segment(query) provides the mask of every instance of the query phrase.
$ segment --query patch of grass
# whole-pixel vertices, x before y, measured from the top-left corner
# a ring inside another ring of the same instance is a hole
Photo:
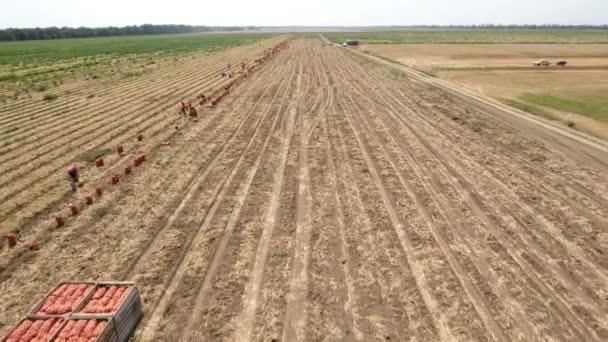
[[[97,159],[102,157],[112,152],[112,150],[108,149],[93,149],[85,152],[78,157],[78,159],[87,162],[92,163],[96,161]]]
[[[571,98],[548,94],[524,94],[519,98],[520,100],[533,105],[546,107],[565,112],[568,112],[583,115],[601,121],[608,121],[608,98],[601,97]]]
[[[18,79],[18,77],[17,75],[13,73],[8,73],[10,74],[0,75],[0,81],[12,81]]]
[[[128,72],[124,74],[123,77],[127,78],[134,77],[142,76],[143,74],[143,72]]]
[[[48,89],[48,85],[44,84],[39,84],[35,86],[34,85],[34,90],[38,92],[42,92],[47,90]]]
[[[217,50],[239,45],[253,43],[271,37],[271,34],[217,34],[209,35],[184,34],[178,35],[134,36],[73,39],[64,39],[14,42],[0,42],[0,65],[28,65],[33,64],[52,63],[63,60],[88,57],[87,61],[100,56],[115,56],[146,55],[167,53],[172,54],[200,50]]]
[[[408,78],[407,74],[404,74],[406,73],[400,70],[392,69],[390,71],[391,77],[393,80],[406,79]]]
[[[541,116],[548,118],[552,118],[546,111],[539,107],[524,102],[516,101],[518,100],[506,99],[500,99],[500,101],[510,106],[526,112]]]
[[[57,95],[53,94],[45,94],[43,98],[44,101],[52,101],[57,99],[58,97]]]

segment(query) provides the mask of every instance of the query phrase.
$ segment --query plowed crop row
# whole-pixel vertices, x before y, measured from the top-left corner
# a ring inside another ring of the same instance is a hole
[[[2,205],[0,215],[5,223],[17,226],[24,223],[36,213],[68,196],[62,168],[69,163],[87,164],[82,157],[89,151],[112,151],[117,144],[133,142],[133,137],[140,132],[150,138],[173,129],[174,124],[181,125],[175,107],[179,100],[195,97],[199,93],[209,92],[219,87],[226,79],[221,77],[221,72],[230,63],[235,66],[243,62],[248,63],[261,56],[263,50],[277,43],[279,39],[271,39],[256,45],[232,49],[223,54],[203,55],[165,68],[161,68],[133,80],[117,83],[110,87],[102,81],[82,86],[83,90],[94,93],[104,92],[99,96],[89,99],[81,95],[66,95],[47,107],[45,103],[32,103],[8,114],[6,124],[10,126],[15,121],[20,121],[19,129],[14,135],[2,136],[4,144],[0,156],[3,176],[0,181]],[[91,180],[98,176],[92,169],[83,175]],[[41,198],[40,193],[48,194]]]
[[[608,305],[604,297],[608,286],[608,265],[604,256],[608,251],[608,182],[603,171],[570,159],[560,153],[560,143],[547,144],[528,137],[512,125],[430,85],[337,47],[323,46],[320,40],[293,40],[290,46],[240,85],[217,108],[210,110],[164,148],[153,150],[148,167],[96,204],[106,210],[104,216],[88,211],[62,229],[53,231],[47,244],[30,259],[17,258],[1,272],[0,300],[7,305],[0,319],[13,324],[30,304],[22,298],[36,298],[56,281],[73,278],[131,280],[137,283],[143,298],[145,314],[134,340],[235,341],[399,341],[411,339],[429,341],[506,341],[583,340],[600,341],[608,339]]]

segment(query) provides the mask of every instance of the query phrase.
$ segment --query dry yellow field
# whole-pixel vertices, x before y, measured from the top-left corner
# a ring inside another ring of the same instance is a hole
[[[525,105],[539,107],[545,115],[566,122],[574,122],[577,128],[590,132],[601,137],[608,138],[608,117],[601,113],[601,107],[608,108],[608,66],[608,45],[602,44],[376,44],[363,46],[362,50],[391,59],[469,88],[501,100],[516,101]],[[559,99],[563,98],[580,103],[592,103],[597,109],[598,115],[593,116],[593,108],[581,111],[567,110],[558,106],[549,107],[527,102],[526,95],[539,96],[552,96]],[[532,62],[541,59],[547,59],[554,62],[558,60],[568,60],[568,65],[564,68],[555,67],[545,68],[532,67]]]
[[[451,68],[469,68],[504,67],[517,68],[532,67],[532,62],[539,59],[559,60],[564,59],[569,61],[567,69],[585,67],[608,67],[608,44],[603,44],[376,44],[372,45],[364,45],[362,49],[393,59],[405,64],[428,70],[433,70]]]

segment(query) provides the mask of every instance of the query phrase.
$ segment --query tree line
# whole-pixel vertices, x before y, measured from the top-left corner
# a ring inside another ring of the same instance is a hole
[[[101,27],[97,28],[79,27],[78,28],[64,27],[32,28],[11,28],[0,30],[0,41],[15,41],[38,40],[73,38],[105,37],[116,36],[150,35],[171,34],[194,33],[226,31],[240,31],[248,29],[252,29],[252,27],[240,27],[234,26],[228,27],[206,26],[174,25],[157,25],[146,24],[140,25],[121,27]]]

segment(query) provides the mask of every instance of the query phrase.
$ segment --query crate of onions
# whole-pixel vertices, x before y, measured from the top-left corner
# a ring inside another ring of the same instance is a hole
[[[40,301],[35,305],[27,316],[23,319],[0,341],[6,342],[127,342],[134,332],[143,315],[142,305],[139,292],[134,283],[124,282],[62,282],[56,286]]]
[[[113,319],[111,318],[68,318],[57,333],[49,342],[117,342],[116,332]]]
[[[35,305],[30,313],[31,315],[54,316],[60,316],[73,313],[80,307],[84,299],[94,290],[95,282],[62,282],[56,286],[36,305]]]
[[[73,315],[73,317],[112,317],[116,326],[118,341],[127,341],[132,334],[143,315],[142,305],[139,292],[132,282],[99,282],[81,304],[79,308]]]
[[[51,340],[51,339],[61,327],[64,322],[64,318],[24,318],[12,329],[2,341],[3,342],[35,342],[33,341],[46,342]]]

